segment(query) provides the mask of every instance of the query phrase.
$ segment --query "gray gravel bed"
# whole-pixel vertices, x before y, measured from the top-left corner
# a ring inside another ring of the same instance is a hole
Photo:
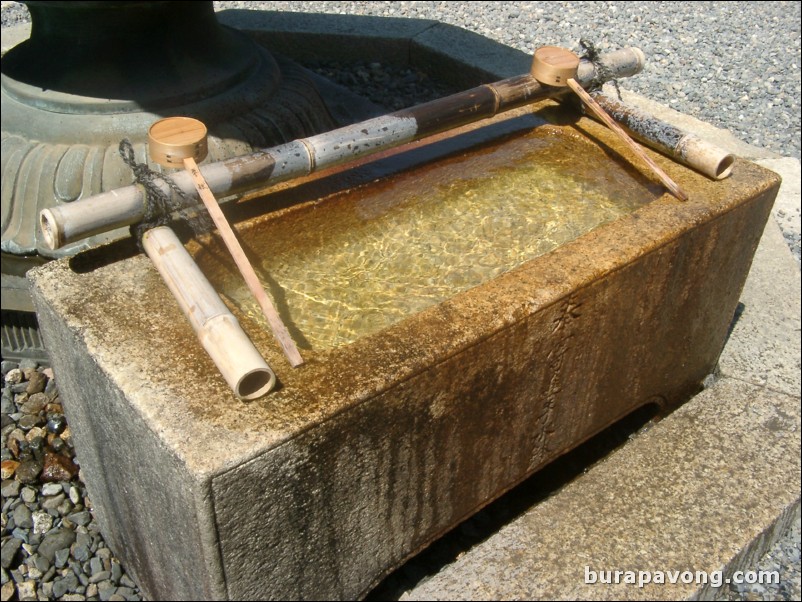
[[[635,44],[647,54],[647,69],[623,86],[682,112],[729,130],[745,141],[785,156],[800,158],[800,3],[796,2],[569,2],[215,2],[216,9],[241,8],[434,19],[457,25],[530,53],[539,45],[554,44],[579,50],[579,38],[590,39],[600,50]],[[2,599],[139,600],[141,595],[106,545],[91,514],[91,505],[78,474],[71,474],[71,464],[78,469],[60,410],[57,389],[49,372],[30,364],[19,365],[3,362],[2,419]],[[376,63],[343,66],[322,61],[314,69],[391,110],[449,93],[413,70],[400,70]],[[780,571],[780,584],[732,586],[727,594],[729,600],[800,600],[800,526],[799,519],[754,568]],[[2,2],[2,27],[28,20],[27,9],[18,2]],[[45,475],[45,458],[53,453],[67,459],[56,462],[63,471],[58,472],[50,458],[51,475]]]
[[[728,130],[747,142],[786,156],[800,158],[800,2],[300,2],[254,2],[228,1],[214,3],[218,10],[238,8],[431,19],[453,24],[530,53],[542,45],[557,45],[579,50],[580,37],[591,41],[601,50],[630,45],[639,46],[648,57],[645,72],[626,80],[625,87],[682,112]],[[14,2],[3,2],[2,26],[28,19],[26,7]]]
[[[591,41],[600,49],[612,49],[627,45],[640,47],[648,57],[645,72],[625,81],[624,87],[682,112],[728,130],[750,144],[766,148],[784,156],[800,157],[800,2],[305,2],[215,2],[217,9],[242,8],[432,19],[457,25],[531,54],[540,45],[557,45],[579,50],[580,37]]]
[[[70,430],[63,413],[59,395],[52,372],[30,360],[19,362],[2,361],[2,451],[2,485],[0,583],[2,600],[142,600],[138,588],[106,545],[91,511],[91,504],[80,476],[79,460],[75,457]]]

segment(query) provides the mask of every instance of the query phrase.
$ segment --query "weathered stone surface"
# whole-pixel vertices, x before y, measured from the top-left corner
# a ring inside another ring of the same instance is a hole
[[[404,596],[408,600],[494,599],[565,600],[593,600],[716,599],[728,589],[726,582],[738,570],[745,570],[799,514],[800,464],[800,424],[799,399],[726,378],[624,446],[556,494],[537,505]],[[704,571],[714,578],[718,570],[722,588],[718,590],[709,583],[647,583],[642,587],[625,583],[600,583],[599,570],[637,572]]]
[[[249,316],[237,315],[281,380],[280,391],[248,405],[234,400],[146,260],[120,245],[105,250],[102,260],[91,254],[49,265],[35,275],[34,293],[47,344],[73,351],[53,359],[59,385],[98,520],[111,547],[120,553],[150,598],[356,598],[404,558],[551,459],[643,403],[680,403],[715,366],[778,182],[768,172],[740,160],[731,179],[713,183],[658,156],[656,160],[692,195],[688,204],[664,196],[633,214],[376,335],[335,350],[308,352],[305,367],[290,371],[268,333],[258,331]],[[576,126],[614,153],[627,153],[602,127],[583,121]],[[417,53],[438,53],[420,29]],[[400,56],[406,61],[411,44],[401,39]],[[153,372],[153,366],[171,366],[169,371]]]
[[[739,162],[732,178],[715,184],[685,170],[677,170],[692,199],[684,204],[665,197],[492,281],[352,345],[310,355],[303,370],[279,370],[283,389],[247,406],[233,399],[145,260],[139,257],[73,274],[65,262],[50,264],[35,277],[35,294],[46,339],[72,353],[53,360],[56,374],[72,375],[58,382],[99,521],[150,597],[355,597],[408,555],[553,458],[645,402],[676,403],[685,399],[714,367],[777,186],[777,179],[754,165]],[[269,334],[254,332],[254,342],[274,367],[285,366]],[[142,381],[152,365],[172,365],[156,382]],[[587,123],[587,129],[609,142],[603,130]],[[174,531],[184,534],[178,552]]]

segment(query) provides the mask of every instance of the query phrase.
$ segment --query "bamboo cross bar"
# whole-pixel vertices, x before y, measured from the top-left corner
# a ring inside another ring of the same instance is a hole
[[[541,84],[530,74],[524,74],[338,129],[224,161],[208,164],[201,171],[212,193],[222,195],[271,185],[311,174],[321,169],[338,165],[386,150],[547,98],[561,97],[569,90]],[[80,201],[43,210],[40,214],[40,224],[46,249],[55,250],[84,238],[136,223],[143,219],[146,208],[144,194],[139,186],[132,185],[96,195]],[[592,82],[635,75],[644,67],[643,53],[635,48],[625,48],[600,56],[595,63],[581,61],[575,75],[580,84],[588,85]],[[184,171],[166,176],[187,195],[198,197],[190,173]],[[167,184],[161,184],[163,191],[168,196],[173,193]]]
[[[202,174],[195,160],[204,158],[207,151],[206,128],[200,121],[185,117],[174,117],[161,120],[152,125],[149,131],[149,152],[152,159],[166,166],[183,165],[190,174],[197,192],[209,213],[244,280],[260,307],[275,337],[281,346],[288,360],[293,367],[303,364],[303,360],[293,340],[261,284],[259,279]]]

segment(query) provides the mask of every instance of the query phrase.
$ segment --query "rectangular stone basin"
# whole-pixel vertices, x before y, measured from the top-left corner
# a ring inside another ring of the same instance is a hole
[[[408,557],[555,458],[646,403],[670,407],[688,398],[715,366],[780,180],[774,173],[738,159],[731,177],[717,183],[652,152],[653,159],[691,195],[687,203],[668,196],[608,130],[584,118],[576,121],[547,102],[392,153],[229,207],[241,238],[307,362],[292,370],[250,301],[216,239],[193,241],[187,246],[280,379],[279,389],[252,403],[235,399],[147,258],[123,243],[46,265],[32,273],[34,297],[89,492],[105,537],[151,599],[353,599],[361,596]]]

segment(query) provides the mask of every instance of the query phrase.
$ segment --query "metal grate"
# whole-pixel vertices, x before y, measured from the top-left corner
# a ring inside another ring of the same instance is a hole
[[[2,325],[2,359],[9,360],[34,359],[41,363],[50,363],[39,332],[38,322],[34,313],[3,310],[1,319]]]

